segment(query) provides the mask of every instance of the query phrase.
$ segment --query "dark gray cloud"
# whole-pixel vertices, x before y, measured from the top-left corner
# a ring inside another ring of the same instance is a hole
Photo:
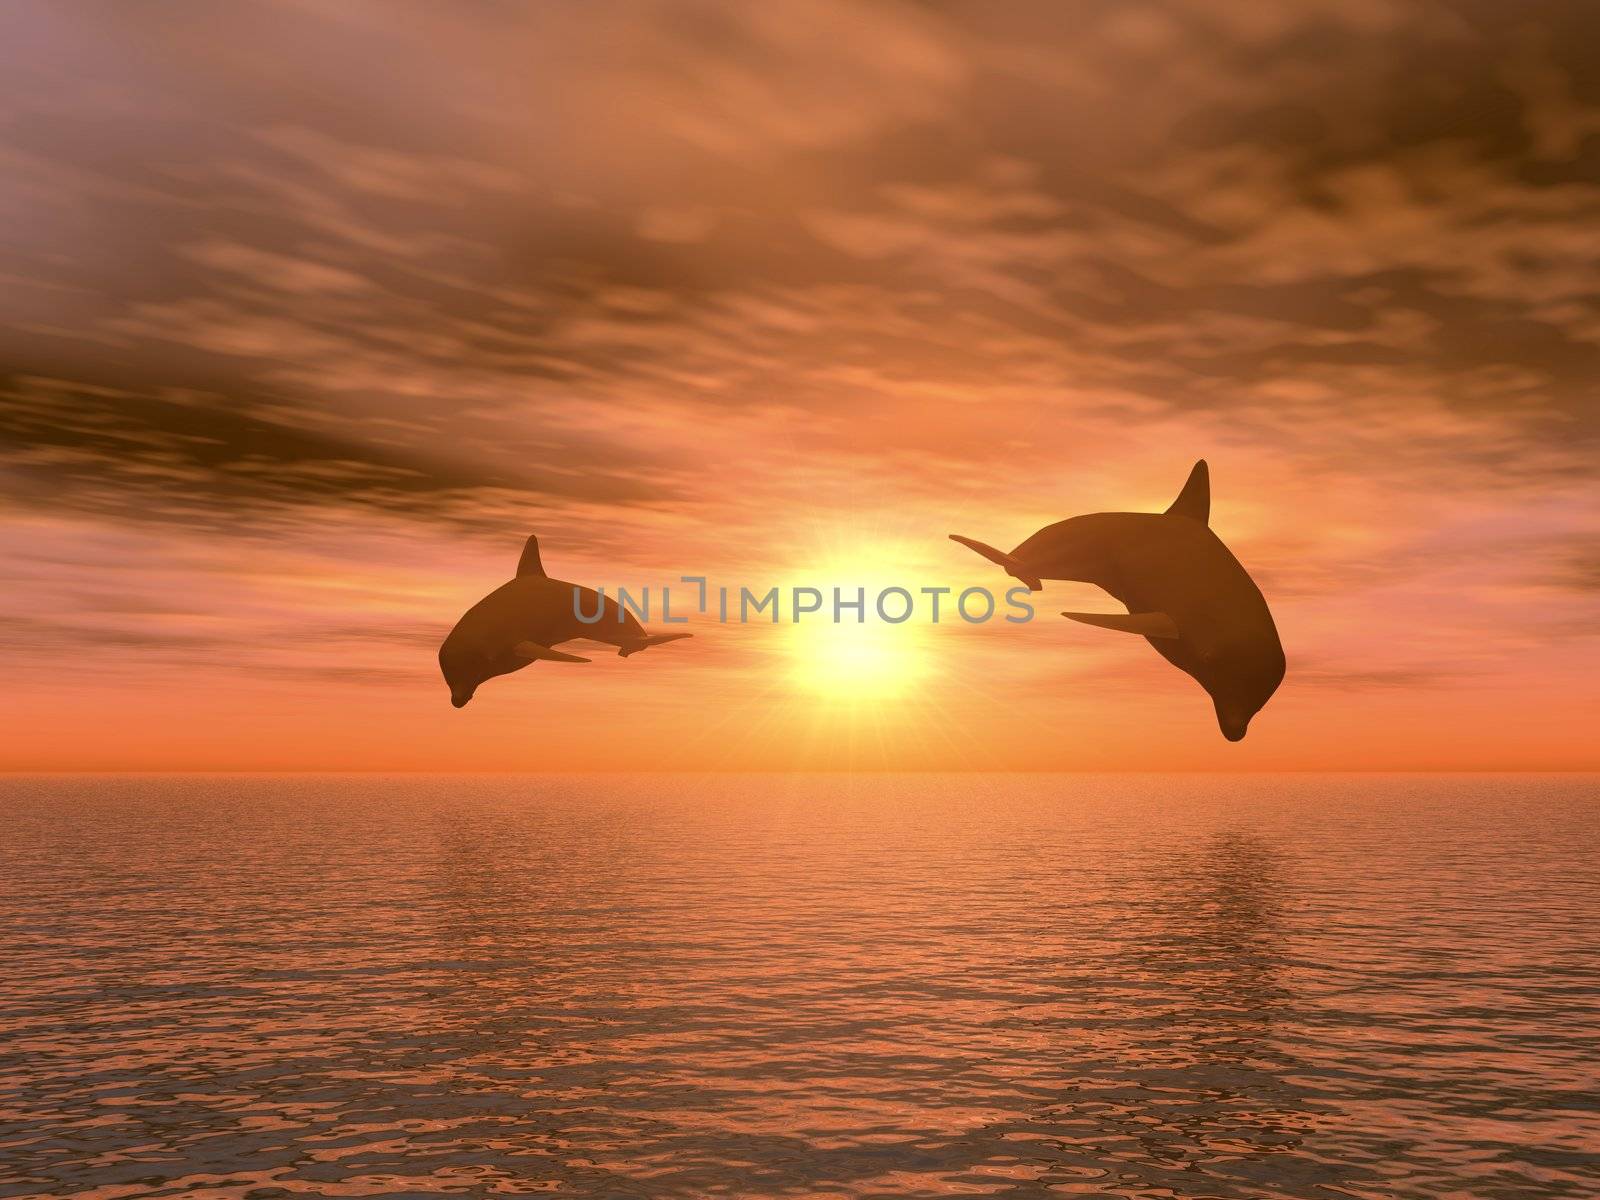
[[[690,381],[685,401],[714,405],[765,364],[712,351],[694,335],[696,316],[735,297],[780,294],[783,308],[839,292],[841,323],[864,295],[893,297],[903,334],[867,318],[816,347],[839,359],[948,370],[938,351],[971,320],[989,321],[1082,352],[1074,376],[1172,403],[1223,403],[1227,389],[1304,368],[1423,367],[1441,396],[1499,370],[1509,403],[1539,402],[1584,419],[1597,346],[1591,267],[1598,123],[1591,12],[1584,4],[1309,4],[1268,14],[1253,4],[833,5],[621,4],[602,9],[238,4],[201,22],[192,7],[20,5],[9,70],[11,195],[12,351],[142,374],[224,373],[235,386],[294,383],[323,406],[401,405],[413,379],[519,386],[535,413],[548,395],[598,393],[667,369]],[[1170,327],[1212,315],[1232,323],[1198,343]],[[793,329],[765,365],[772,372],[810,347]],[[838,36],[874,36],[871,55]]]
[[[77,510],[128,520],[167,520],[238,533],[242,519],[266,519],[273,511],[328,505],[371,507],[420,518],[471,523],[474,511],[518,498],[530,505],[562,499],[624,505],[660,494],[623,474],[598,471],[591,459],[582,473],[543,469],[534,455],[512,474],[452,462],[447,452],[428,454],[417,445],[360,436],[358,422],[342,422],[331,429],[321,416],[279,403],[176,388],[148,392],[27,376],[0,380],[0,458],[11,494],[59,512]]]

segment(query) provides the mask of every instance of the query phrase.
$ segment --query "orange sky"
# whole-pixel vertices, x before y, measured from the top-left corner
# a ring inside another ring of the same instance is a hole
[[[1593,769],[1600,583],[1595,265],[1600,86],[1582,55],[1600,18],[1579,2],[1447,10],[1314,0],[1274,16],[1255,3],[932,5],[805,3],[505,7],[240,3],[225,10],[21,3],[0,59],[0,279],[0,545],[5,551],[0,769]],[[1204,693],[1138,640],[1061,621],[1058,609],[1113,607],[1087,586],[1050,583],[1033,623],[828,630],[693,622],[693,641],[583,666],[539,663],[452,710],[433,653],[463,609],[511,574],[526,533],[538,532],[551,575],[593,585],[654,586],[702,573],[716,586],[1009,586],[946,533],[1012,546],[1041,525],[1084,511],[1164,509],[1199,456],[1213,468],[1213,526],[1263,585],[1290,660],[1287,681],[1237,746],[1221,739]]]

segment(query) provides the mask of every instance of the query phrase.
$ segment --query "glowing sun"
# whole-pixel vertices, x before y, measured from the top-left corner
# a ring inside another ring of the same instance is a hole
[[[797,688],[819,698],[842,704],[873,702],[899,696],[912,690],[929,675],[929,662],[917,630],[873,621],[835,623],[826,620],[796,624],[790,629],[787,649],[792,661],[791,677]]]

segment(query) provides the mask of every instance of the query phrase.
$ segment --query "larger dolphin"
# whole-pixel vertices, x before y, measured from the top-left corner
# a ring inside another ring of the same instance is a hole
[[[578,637],[618,647],[623,657],[645,648],[691,636],[688,632],[650,635],[630,612],[620,608],[614,599],[602,597],[593,590],[548,577],[542,565],[536,536],[528,537],[514,577],[466,611],[439,649],[440,666],[456,708],[466,706],[479,686],[489,678],[517,671],[537,660],[582,663],[590,660],[553,649],[555,645]],[[578,620],[579,603],[584,616],[600,615],[592,624]]]
[[[1143,635],[1164,658],[1196,679],[1212,698],[1220,730],[1230,742],[1244,738],[1250,721],[1276,690],[1285,674],[1285,657],[1270,610],[1260,590],[1237,559],[1208,527],[1210,496],[1208,464],[1197,461],[1181,493],[1165,513],[1097,513],[1067,519],[1041,529],[1008,553],[957,534],[950,537],[994,562],[1036,592],[1044,579],[1080,581],[1100,586],[1127,607],[1128,614],[1062,613],[1082,623]]]

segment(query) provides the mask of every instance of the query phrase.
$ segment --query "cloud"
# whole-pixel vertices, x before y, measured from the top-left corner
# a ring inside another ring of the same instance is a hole
[[[524,7],[243,2],[205,24],[148,5],[79,15],[22,0],[0,57],[0,157],[10,182],[0,201],[1,466],[10,540],[31,544],[37,522],[68,522],[83,553],[159,526],[180,550],[162,568],[173,589],[208,597],[219,572],[281,598],[233,635],[267,640],[257,664],[304,667],[291,629],[376,628],[358,677],[384,680],[387,629],[420,629],[463,597],[429,594],[430,577],[493,578],[534,527],[573,575],[780,571],[824,542],[916,544],[914,570],[934,576],[951,527],[1003,541],[1078,510],[1164,507],[1196,456],[1213,461],[1218,528],[1267,586],[1308,681],[1387,694],[1396,680],[1510,681],[1526,645],[1508,609],[1538,598],[1537,638],[1568,646],[1592,609],[1582,557],[1595,532],[1595,481],[1600,79],[1585,51],[1600,29],[1579,0],[1417,6],[1393,0],[1265,6],[1240,0],[1068,5],[627,3]],[[162,637],[163,623],[105,635],[80,579],[64,603],[84,637]],[[216,534],[248,538],[261,557],[237,563]],[[383,611],[385,588],[416,597],[402,619]],[[63,629],[17,626],[58,650]],[[41,572],[29,603],[48,607],[53,587]],[[1447,660],[1464,643],[1473,661],[1453,676]],[[280,590],[279,570],[318,586]]]
[[[591,460],[584,472],[526,463],[513,475],[460,465],[444,453],[429,455],[413,443],[421,437],[377,441],[287,404],[175,389],[147,392],[22,376],[0,385],[0,419],[10,435],[0,454],[8,495],[52,511],[81,510],[120,520],[167,520],[230,532],[289,508],[367,507],[405,514],[418,520],[473,523],[473,509],[494,509],[514,495],[530,505],[560,500],[625,505],[652,494],[620,474],[608,475]]]

